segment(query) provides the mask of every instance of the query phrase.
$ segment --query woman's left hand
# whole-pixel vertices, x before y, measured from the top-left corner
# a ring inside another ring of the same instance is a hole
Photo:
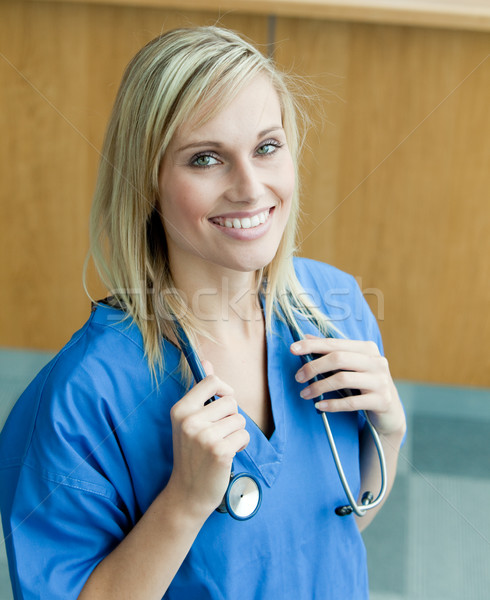
[[[319,356],[298,370],[295,377],[298,382],[307,383],[316,375],[332,374],[308,385],[301,392],[302,397],[312,401],[322,394],[343,389],[358,389],[361,394],[342,398],[335,398],[316,402],[315,406],[321,411],[330,412],[367,410],[378,433],[388,435],[405,430],[405,417],[403,408],[391,376],[387,359],[381,355],[376,344],[371,341],[362,341],[334,338],[322,338],[309,335],[305,339],[291,344],[291,352],[296,355],[313,354]]]

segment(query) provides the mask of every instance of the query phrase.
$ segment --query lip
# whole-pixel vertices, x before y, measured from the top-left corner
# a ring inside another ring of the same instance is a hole
[[[274,217],[275,207],[271,207],[269,215],[266,221],[255,227],[245,229],[241,228],[240,229],[230,228],[217,224],[210,220],[210,224],[223,234],[230,238],[243,241],[251,241],[259,238],[266,234],[272,226],[272,222]],[[260,210],[252,212],[238,212],[224,216],[223,218],[238,218],[251,217],[268,209],[264,208]]]
[[[249,217],[250,219],[254,216],[262,213],[268,210],[270,211],[275,207],[271,206],[267,207],[263,207],[254,211],[239,211],[231,213],[222,214],[210,216],[209,220],[218,218],[227,219],[232,219],[236,218],[240,219]]]

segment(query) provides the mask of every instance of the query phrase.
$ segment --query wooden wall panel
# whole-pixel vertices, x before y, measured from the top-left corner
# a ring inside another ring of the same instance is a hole
[[[325,112],[323,129],[317,126],[309,136],[303,171],[305,219],[302,228],[302,253],[334,264],[358,277],[373,310],[378,316],[394,375],[405,379],[484,385],[490,385],[490,282],[488,262],[490,254],[490,112],[488,106],[490,87],[490,35],[465,32],[279,19],[277,29],[278,46],[275,55],[278,62],[308,77],[319,86]]]
[[[139,48],[163,30],[185,25],[213,24],[218,21],[225,26],[238,30],[261,44],[266,44],[268,31],[266,17],[223,15],[206,13],[74,4],[6,1],[0,3],[0,99],[0,165],[1,170],[0,203],[0,295],[2,310],[0,314],[0,345],[7,346],[49,349],[58,349],[88,317],[89,303],[81,284],[82,267],[88,247],[88,218],[101,145],[106,124],[124,67]],[[97,297],[105,293],[92,276],[91,290]]]
[[[360,24],[322,20],[277,18],[275,56],[279,64],[306,76],[318,88],[319,104],[312,111],[314,126],[310,133],[303,166],[304,211],[301,253],[333,264],[356,275],[378,317],[394,375],[398,378],[490,386],[490,284],[488,271],[490,213],[488,167],[490,160],[488,93],[490,89],[490,36],[485,33]],[[19,2],[6,0],[0,3],[0,167],[1,171],[0,202],[0,345],[57,350],[86,319],[89,304],[81,285],[82,267],[88,244],[88,218],[103,132],[124,67],[136,50],[162,30],[181,25],[214,23],[220,15],[215,12],[189,12],[65,2]],[[264,17],[224,14],[219,21],[266,45],[269,21]],[[94,296],[104,294],[91,278]]]

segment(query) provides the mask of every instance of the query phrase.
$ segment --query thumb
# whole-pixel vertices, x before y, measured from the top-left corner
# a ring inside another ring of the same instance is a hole
[[[205,371],[207,376],[212,375],[214,374],[214,370],[213,366],[211,362],[207,360],[202,360],[202,365]]]

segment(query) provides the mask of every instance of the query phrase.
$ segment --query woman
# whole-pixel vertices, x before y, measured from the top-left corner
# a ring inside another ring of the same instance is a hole
[[[126,70],[107,131],[92,213],[92,255],[112,297],[94,305],[89,321],[31,384],[16,405],[1,436],[2,510],[15,598],[146,599],[366,598],[368,594],[365,553],[359,530],[371,520],[377,508],[361,519],[336,516],[334,508],[346,502],[314,403],[323,392],[348,388],[361,390],[358,396],[343,399],[334,394],[316,404],[318,411],[327,411],[348,479],[356,492],[379,489],[378,458],[357,410],[367,410],[383,441],[391,488],[405,425],[403,410],[383,356],[377,325],[352,277],[329,266],[293,257],[298,208],[297,158],[299,143],[295,104],[286,79],[257,50],[231,32],[213,27],[172,31],[152,41],[136,55]],[[228,484],[232,469],[251,473],[263,489],[262,506],[251,520],[237,521],[217,511]],[[195,386],[182,356],[179,324],[190,339],[208,375]],[[328,292],[341,289],[346,303],[341,308],[328,306]],[[286,317],[307,337],[294,345]],[[319,356],[302,368],[301,356],[310,352]],[[316,373],[331,374],[314,383]]]

